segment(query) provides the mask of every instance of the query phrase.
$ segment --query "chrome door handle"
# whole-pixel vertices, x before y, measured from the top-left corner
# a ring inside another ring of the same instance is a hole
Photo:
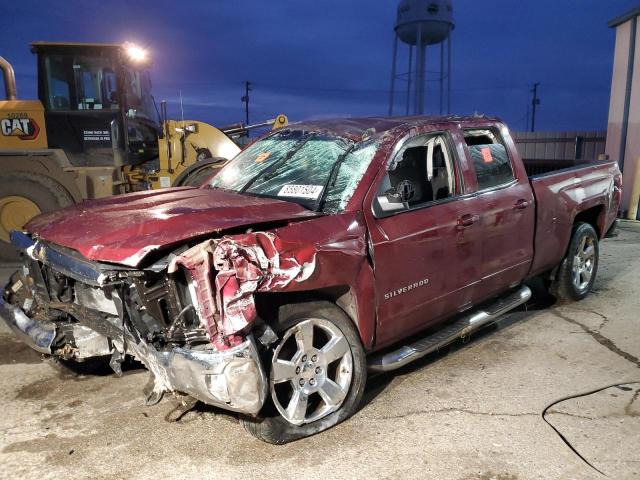
[[[532,204],[532,202],[524,199],[520,199],[514,204],[513,208],[516,209],[524,209],[528,207]]]
[[[473,225],[475,223],[479,220],[479,216],[475,214],[466,214],[459,217],[458,216],[457,223],[457,228],[459,229],[466,228]]]

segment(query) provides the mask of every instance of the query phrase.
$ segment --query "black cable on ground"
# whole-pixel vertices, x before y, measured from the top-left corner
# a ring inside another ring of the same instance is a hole
[[[613,387],[619,387],[625,385],[640,384],[640,381],[630,381],[626,382],[614,383],[609,385],[588,391],[560,398],[547,405],[543,410],[541,414],[542,419],[550,426],[567,446],[586,464],[594,470],[606,477],[608,476],[593,465],[575,449],[562,433],[545,418],[547,411],[554,406],[562,402],[573,399],[591,395]]]

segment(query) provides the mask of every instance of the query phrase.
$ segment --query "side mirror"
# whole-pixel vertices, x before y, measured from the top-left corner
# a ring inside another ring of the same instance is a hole
[[[405,210],[405,200],[402,193],[394,189],[389,189],[383,194],[376,196],[375,201],[374,210],[382,214]]]

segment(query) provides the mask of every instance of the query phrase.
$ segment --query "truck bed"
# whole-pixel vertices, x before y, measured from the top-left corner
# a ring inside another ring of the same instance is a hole
[[[555,172],[578,168],[580,168],[602,164],[610,163],[609,161],[587,160],[561,160],[527,159],[523,157],[523,163],[529,177],[535,177],[547,175]]]
[[[530,272],[531,275],[537,275],[558,265],[564,256],[571,236],[575,219],[593,220],[598,226],[598,235],[602,238],[615,219],[617,213],[615,207],[615,195],[620,195],[619,184],[619,171],[615,161],[576,161],[568,162],[523,160],[532,188],[536,203],[536,228],[534,242],[534,258]]]

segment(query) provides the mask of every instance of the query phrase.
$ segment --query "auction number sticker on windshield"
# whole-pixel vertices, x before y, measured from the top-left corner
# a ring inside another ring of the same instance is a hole
[[[282,187],[278,193],[278,196],[291,197],[314,199],[317,199],[323,190],[323,186],[319,185],[299,185],[289,184]]]

